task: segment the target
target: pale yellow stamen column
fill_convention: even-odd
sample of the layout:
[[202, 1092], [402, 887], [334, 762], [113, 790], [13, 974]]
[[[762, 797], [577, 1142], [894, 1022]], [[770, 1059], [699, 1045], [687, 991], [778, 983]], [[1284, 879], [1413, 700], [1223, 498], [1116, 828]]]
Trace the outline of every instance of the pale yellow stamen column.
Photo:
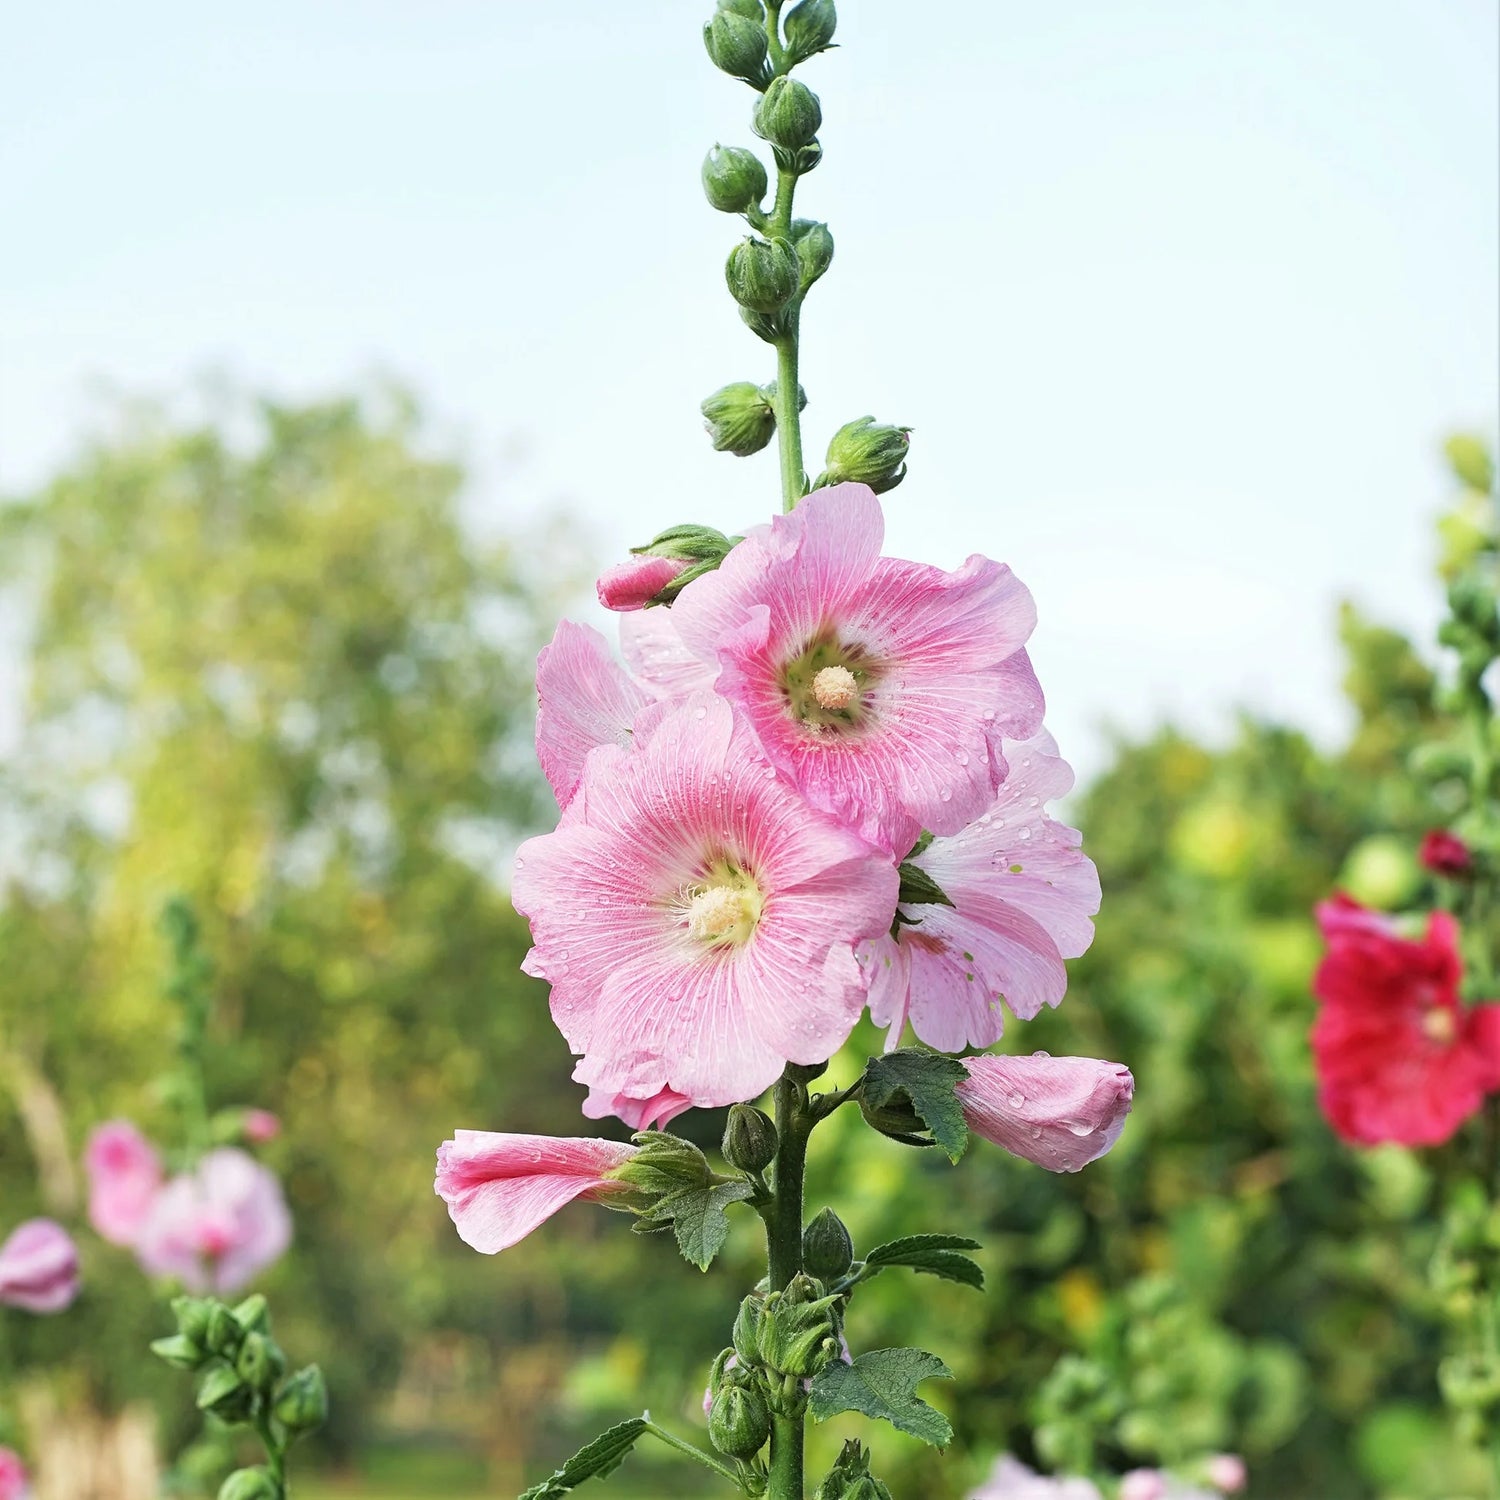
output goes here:
[[740, 893], [726, 886], [714, 886], [693, 896], [687, 911], [688, 930], [691, 937], [702, 940], [714, 939], [730, 934], [746, 916], [744, 899]]
[[850, 706], [858, 696], [857, 680], [849, 669], [841, 665], [833, 665], [820, 669], [813, 678], [812, 687], [813, 694], [820, 707], [826, 710], [841, 710]]
[[1433, 1007], [1426, 1012], [1422, 1019], [1422, 1030], [1428, 1039], [1441, 1046], [1451, 1045], [1456, 1039], [1458, 1027], [1453, 1012], [1445, 1007]]

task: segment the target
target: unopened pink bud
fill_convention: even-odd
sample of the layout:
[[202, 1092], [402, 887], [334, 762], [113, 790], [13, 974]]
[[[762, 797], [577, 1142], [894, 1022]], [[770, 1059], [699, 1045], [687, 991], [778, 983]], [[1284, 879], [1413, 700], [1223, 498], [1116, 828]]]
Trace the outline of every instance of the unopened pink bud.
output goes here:
[[263, 1144], [276, 1138], [281, 1133], [281, 1123], [279, 1117], [272, 1112], [262, 1109], [251, 1109], [245, 1112], [242, 1129], [246, 1140], [254, 1144]]
[[693, 564], [689, 559], [636, 555], [602, 573], [596, 583], [599, 602], [610, 610], [625, 612], [643, 609], [670, 583]]
[[1149, 1469], [1138, 1469], [1129, 1472], [1123, 1477], [1117, 1500], [1164, 1500], [1168, 1493], [1166, 1481], [1160, 1471]]
[[1239, 1493], [1245, 1489], [1247, 1482], [1247, 1470], [1243, 1459], [1238, 1454], [1216, 1454], [1206, 1463], [1206, 1474], [1209, 1482], [1222, 1492], [1228, 1494]]
[[0, 1246], [0, 1304], [40, 1315], [61, 1312], [71, 1304], [77, 1295], [80, 1283], [77, 1250], [72, 1239], [62, 1227], [49, 1219], [39, 1218], [22, 1222]]

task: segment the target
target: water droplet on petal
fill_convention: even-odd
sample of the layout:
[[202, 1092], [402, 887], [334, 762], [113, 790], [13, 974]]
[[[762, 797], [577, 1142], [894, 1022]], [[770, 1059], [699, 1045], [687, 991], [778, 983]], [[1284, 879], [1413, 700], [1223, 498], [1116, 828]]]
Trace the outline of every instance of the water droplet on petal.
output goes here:
[[1015, 1109], [1019, 1109], [1025, 1105], [1025, 1095], [1018, 1091], [1012, 1091], [1008, 1097], [1008, 1101], [1011, 1107]]
[[1038, 1050], [1031, 1054], [1033, 1058], [1048, 1058], [1051, 1056], [1050, 1052], [1043, 1050]]

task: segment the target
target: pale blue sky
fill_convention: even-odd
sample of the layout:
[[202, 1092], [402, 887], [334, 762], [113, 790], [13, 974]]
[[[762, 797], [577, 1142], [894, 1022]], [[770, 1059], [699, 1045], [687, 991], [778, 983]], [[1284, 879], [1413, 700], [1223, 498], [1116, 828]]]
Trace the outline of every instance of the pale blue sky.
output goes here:
[[[838, 49], [805, 70], [825, 102], [825, 164], [802, 185], [799, 211], [830, 220], [839, 254], [805, 312], [806, 418], [814, 463], [834, 426], [865, 411], [915, 426], [910, 480], [890, 497], [889, 549], [951, 565], [976, 549], [1008, 560], [1039, 597], [1036, 655], [1063, 748], [1093, 766], [1104, 719], [1140, 728], [1166, 712], [1212, 728], [1239, 702], [1336, 730], [1333, 600], [1345, 591], [1398, 622], [1430, 621], [1428, 521], [1444, 490], [1435, 445], [1449, 424], [1496, 425], [1500, 187], [1500, 22], [1492, 0], [951, 0], [941, 5], [845, 0]], [[169, 393], [210, 368], [293, 395], [331, 391], [383, 370], [411, 381], [476, 468], [475, 513], [514, 525], [566, 503], [592, 528], [599, 562], [681, 518], [742, 530], [774, 505], [775, 461], [714, 455], [700, 431], [696, 403], [721, 382], [770, 377], [769, 352], [739, 325], [719, 271], [738, 225], [701, 201], [697, 163], [714, 141], [749, 144], [750, 92], [708, 66], [697, 33], [709, 2], [344, 1], [54, 3], [10, 12], [0, 65], [0, 485], [14, 492], [45, 477], [89, 423], [94, 384]]]

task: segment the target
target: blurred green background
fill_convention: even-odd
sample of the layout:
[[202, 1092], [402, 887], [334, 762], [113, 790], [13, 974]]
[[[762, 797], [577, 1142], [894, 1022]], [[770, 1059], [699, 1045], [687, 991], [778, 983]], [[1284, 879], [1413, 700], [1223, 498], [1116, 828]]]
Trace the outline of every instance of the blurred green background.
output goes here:
[[[209, 1073], [215, 1102], [271, 1108], [286, 1128], [268, 1152], [297, 1216], [295, 1249], [264, 1282], [292, 1357], [323, 1361], [334, 1397], [308, 1496], [507, 1496], [547, 1471], [593, 1430], [643, 1407], [685, 1431], [757, 1257], [752, 1219], [707, 1276], [686, 1268], [668, 1238], [631, 1236], [624, 1218], [577, 1206], [501, 1258], [468, 1252], [432, 1192], [433, 1150], [456, 1127], [582, 1134], [568, 1051], [548, 1020], [544, 987], [518, 972], [528, 939], [502, 888], [508, 851], [555, 813], [531, 759], [532, 659], [586, 576], [586, 543], [567, 527], [480, 546], [460, 523], [461, 468], [435, 452], [409, 399], [387, 393], [299, 409], [241, 400], [198, 429], [142, 413], [41, 490], [0, 507], [5, 599], [29, 618], [25, 723], [0, 772], [7, 886], [0, 924], [0, 1224], [47, 1211], [80, 1231], [88, 1289], [66, 1317], [11, 1321], [9, 1419], [34, 1449], [67, 1434], [107, 1446], [127, 1424], [156, 1423], [169, 1452], [194, 1438], [185, 1378], [143, 1357], [146, 1340], [166, 1330], [159, 1290], [84, 1227], [78, 1157], [91, 1126], [123, 1113], [150, 1131], [167, 1117], [152, 1085], [172, 1024], [157, 913], [179, 891], [196, 903], [219, 968]], [[1401, 772], [1406, 752], [1431, 731], [1431, 669], [1405, 639], [1346, 608], [1340, 616], [1353, 733], [1330, 754], [1287, 726], [1243, 718], [1229, 743], [1207, 747], [1169, 729], [1126, 744], [1071, 807], [1104, 880], [1098, 936], [1058, 1013], [1013, 1028], [1004, 1045], [1123, 1059], [1138, 1078], [1136, 1111], [1115, 1153], [1076, 1177], [1056, 1178], [978, 1144], [959, 1167], [873, 1136], [844, 1110], [817, 1137], [809, 1209], [835, 1202], [860, 1244], [917, 1229], [973, 1230], [985, 1243], [986, 1294], [891, 1272], [861, 1295], [850, 1328], [860, 1346], [915, 1342], [948, 1360], [956, 1381], [924, 1392], [952, 1415], [959, 1437], [946, 1459], [883, 1431], [880, 1460], [899, 1494], [958, 1497], [1006, 1446], [1031, 1459], [1036, 1428], [1116, 1469], [1233, 1448], [1249, 1458], [1255, 1495], [1322, 1500], [1467, 1494], [1477, 1460], [1448, 1437], [1432, 1384], [1439, 1322], [1423, 1288], [1434, 1180], [1444, 1159], [1340, 1148], [1316, 1112], [1306, 1039], [1317, 945], [1310, 907], [1339, 880], [1386, 906], [1420, 895], [1415, 841], [1439, 816]], [[1482, 448], [1461, 438], [1432, 482], [1450, 548], [1490, 479]], [[644, 1449], [610, 1482], [620, 1496], [699, 1496], [698, 1477]], [[722, 1121], [695, 1112], [677, 1127], [712, 1146]], [[814, 1439], [823, 1457], [861, 1424], [844, 1417]], [[835, 1067], [851, 1078], [874, 1035], [859, 1034]]]

